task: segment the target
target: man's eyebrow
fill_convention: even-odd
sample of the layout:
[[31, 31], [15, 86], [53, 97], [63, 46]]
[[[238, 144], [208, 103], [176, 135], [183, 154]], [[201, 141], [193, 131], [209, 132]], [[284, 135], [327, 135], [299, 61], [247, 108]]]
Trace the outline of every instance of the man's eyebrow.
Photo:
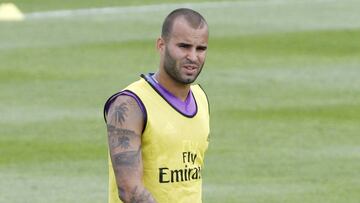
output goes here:
[[176, 44], [185, 44], [190, 45], [190, 43], [184, 42], [179, 42]]
[[192, 44], [184, 42], [180, 42], [176, 44], [179, 46], [192, 46]]

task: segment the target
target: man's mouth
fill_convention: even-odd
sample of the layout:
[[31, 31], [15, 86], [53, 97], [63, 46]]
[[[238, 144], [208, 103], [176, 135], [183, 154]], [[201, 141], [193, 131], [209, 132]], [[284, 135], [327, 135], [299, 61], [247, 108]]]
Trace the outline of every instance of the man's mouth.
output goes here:
[[190, 70], [196, 69], [199, 67], [195, 64], [184, 64], [183, 67]]
[[185, 68], [185, 73], [189, 75], [191, 75], [195, 73], [196, 73], [196, 72], [198, 68], [198, 66], [196, 65], [190, 64], [187, 64], [183, 65], [184, 70]]

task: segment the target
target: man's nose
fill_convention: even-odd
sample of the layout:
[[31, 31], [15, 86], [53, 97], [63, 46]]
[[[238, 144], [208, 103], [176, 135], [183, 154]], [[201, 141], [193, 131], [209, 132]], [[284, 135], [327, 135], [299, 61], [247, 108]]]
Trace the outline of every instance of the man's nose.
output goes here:
[[197, 54], [196, 49], [190, 49], [187, 54], [187, 59], [193, 62], [196, 62], [197, 60]]

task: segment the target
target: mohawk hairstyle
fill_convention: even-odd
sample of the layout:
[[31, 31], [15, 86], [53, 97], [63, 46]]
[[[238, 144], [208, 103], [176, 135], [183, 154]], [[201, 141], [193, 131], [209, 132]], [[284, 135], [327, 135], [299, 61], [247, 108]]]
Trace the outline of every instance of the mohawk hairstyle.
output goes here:
[[166, 40], [168, 40], [171, 34], [173, 25], [175, 20], [179, 17], [184, 17], [184, 18], [191, 27], [195, 29], [202, 28], [207, 25], [207, 23], [203, 16], [199, 13], [191, 9], [185, 8], [180, 8], [171, 12], [165, 19], [162, 26], [162, 30], [161, 37]]

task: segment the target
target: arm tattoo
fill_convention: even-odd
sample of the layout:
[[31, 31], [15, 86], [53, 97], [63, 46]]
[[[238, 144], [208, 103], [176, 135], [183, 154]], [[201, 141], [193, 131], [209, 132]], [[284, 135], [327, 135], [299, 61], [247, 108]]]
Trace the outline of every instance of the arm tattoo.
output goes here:
[[124, 149], [128, 149], [130, 146], [130, 138], [136, 136], [141, 136], [137, 134], [134, 131], [126, 129], [118, 128], [112, 125], [108, 124], [107, 127], [108, 127], [109, 143], [111, 148], [115, 148], [120, 146], [120, 147]]
[[118, 186], [118, 193], [121, 200], [123, 200], [123, 198], [124, 198], [126, 193], [125, 189], [120, 186]]
[[140, 203], [155, 202], [151, 196], [151, 194], [145, 189], [142, 191], [138, 191], [138, 189], [136, 185], [135, 188], [132, 190], [130, 200], [131, 203]]
[[130, 201], [126, 201], [126, 193], [124, 188], [120, 187], [118, 187], [119, 194], [119, 198], [124, 202], [135, 203], [156, 203], [156, 202], [149, 191], [144, 188], [142, 191], [138, 189], [138, 186], [135, 186], [129, 193], [128, 200]]
[[140, 148], [136, 151], [129, 151], [118, 153], [113, 155], [114, 162], [117, 167], [121, 167], [125, 166], [130, 167], [136, 167], [139, 165], [140, 161], [140, 149], [142, 148], [138, 147]]
[[125, 117], [127, 116], [126, 112], [129, 110], [126, 105], [128, 104], [124, 103], [121, 103], [120, 105], [115, 107], [115, 113], [114, 111], [115, 120], [116, 122], [121, 124], [125, 121]]
[[115, 145], [112, 147], [118, 147], [116, 146], [120, 145], [120, 147], [125, 149], [129, 148], [130, 144], [129, 143], [130, 139], [129, 138], [125, 136], [120, 136], [122, 137], [118, 137], [117, 142], [112, 143]]

